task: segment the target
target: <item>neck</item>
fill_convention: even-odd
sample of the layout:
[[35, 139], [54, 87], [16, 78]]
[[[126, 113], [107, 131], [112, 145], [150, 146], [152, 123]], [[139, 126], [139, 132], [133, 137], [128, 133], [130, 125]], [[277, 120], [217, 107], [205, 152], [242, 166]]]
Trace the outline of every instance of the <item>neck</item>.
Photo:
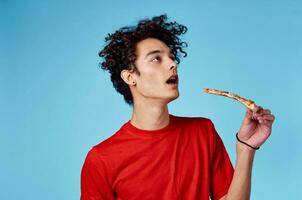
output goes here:
[[138, 102], [134, 103], [133, 111], [131, 119], [131, 124], [140, 129], [147, 130], [157, 130], [166, 127], [169, 123], [169, 115], [168, 108], [167, 104], [148, 103], [141, 101], [142, 102]]

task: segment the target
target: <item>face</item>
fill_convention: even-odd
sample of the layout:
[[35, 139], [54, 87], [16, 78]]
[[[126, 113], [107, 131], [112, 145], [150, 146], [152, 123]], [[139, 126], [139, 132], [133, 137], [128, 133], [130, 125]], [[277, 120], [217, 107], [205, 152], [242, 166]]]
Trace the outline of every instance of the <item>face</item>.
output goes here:
[[142, 98], [146, 100], [155, 101], [160, 102], [166, 104], [174, 100], [179, 96], [178, 85], [178, 76], [176, 79], [168, 81], [169, 77], [177, 75], [177, 65], [173, 55], [169, 47], [164, 43], [158, 39], [148, 38], [137, 43], [136, 50], [137, 58], [135, 63], [141, 75], [134, 74], [134, 79], [136, 83], [134, 87], [130, 87], [133, 95], [134, 101], [138, 101]]

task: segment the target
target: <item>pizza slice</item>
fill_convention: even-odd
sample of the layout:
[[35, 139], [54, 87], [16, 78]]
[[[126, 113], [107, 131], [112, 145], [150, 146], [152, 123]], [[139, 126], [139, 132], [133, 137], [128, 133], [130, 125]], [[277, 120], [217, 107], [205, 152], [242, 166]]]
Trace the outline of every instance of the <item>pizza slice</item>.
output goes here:
[[209, 93], [207, 94], [212, 94], [219, 95], [231, 98], [236, 100], [240, 102], [250, 109], [253, 110], [254, 110], [254, 109], [256, 105], [253, 100], [246, 99], [236, 94], [225, 91], [218, 90], [214, 89], [204, 88], [204, 92]]

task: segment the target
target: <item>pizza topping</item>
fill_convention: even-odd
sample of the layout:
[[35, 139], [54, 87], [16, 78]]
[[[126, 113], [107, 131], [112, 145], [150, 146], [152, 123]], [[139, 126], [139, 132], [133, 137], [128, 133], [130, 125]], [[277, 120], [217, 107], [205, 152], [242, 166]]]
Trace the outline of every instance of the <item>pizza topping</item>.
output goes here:
[[239, 95], [231, 93], [226, 91], [218, 90], [214, 89], [204, 88], [204, 92], [211, 94], [219, 95], [228, 97], [236, 100], [240, 102], [250, 109], [254, 111], [255, 105], [254, 101], [247, 99], [244, 98], [239, 96]]

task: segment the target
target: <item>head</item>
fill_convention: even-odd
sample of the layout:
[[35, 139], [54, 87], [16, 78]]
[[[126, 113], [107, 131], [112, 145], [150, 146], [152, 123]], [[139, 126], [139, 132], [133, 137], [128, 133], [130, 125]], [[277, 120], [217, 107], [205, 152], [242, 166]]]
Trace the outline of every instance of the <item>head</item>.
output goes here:
[[179, 96], [177, 74], [177, 68], [180, 61], [180, 54], [186, 56], [186, 52], [182, 48], [188, 45], [178, 37], [188, 31], [186, 27], [175, 22], [167, 22], [167, 15], [163, 15], [139, 21], [136, 26], [128, 27], [124, 27], [109, 35], [105, 39], [107, 43], [105, 47], [100, 51], [99, 56], [105, 58], [101, 65], [102, 69], [109, 71], [113, 85], [118, 92], [124, 96], [124, 100], [130, 105], [134, 103], [142, 100], [154, 102], [168, 103]]

